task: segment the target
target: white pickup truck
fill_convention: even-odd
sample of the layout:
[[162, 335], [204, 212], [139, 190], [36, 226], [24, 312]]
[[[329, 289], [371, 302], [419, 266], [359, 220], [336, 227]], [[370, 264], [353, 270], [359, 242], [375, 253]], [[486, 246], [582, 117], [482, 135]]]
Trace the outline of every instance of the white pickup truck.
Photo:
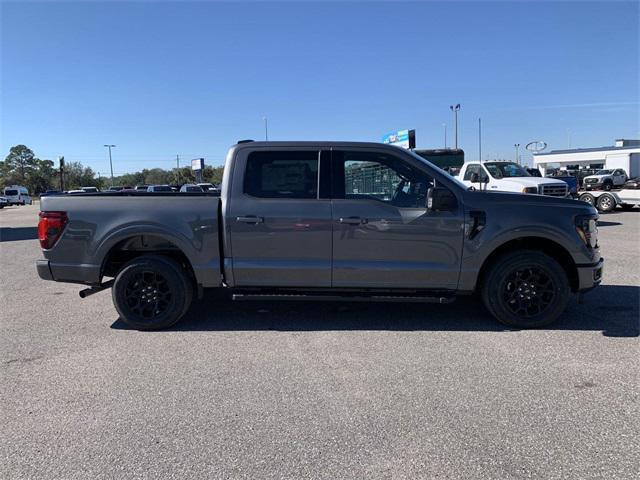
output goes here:
[[628, 179], [626, 172], [622, 169], [618, 168], [616, 169], [604, 169], [597, 172], [596, 174], [585, 177], [583, 181], [584, 186], [587, 191], [601, 189], [609, 191], [613, 188], [622, 187]]
[[567, 197], [569, 193], [569, 188], [566, 182], [549, 178], [531, 176], [523, 167], [513, 162], [495, 161], [493, 162], [470, 162], [463, 165], [459, 174], [459, 178], [465, 185], [474, 187], [482, 190], [512, 192], [545, 195], [557, 197]]

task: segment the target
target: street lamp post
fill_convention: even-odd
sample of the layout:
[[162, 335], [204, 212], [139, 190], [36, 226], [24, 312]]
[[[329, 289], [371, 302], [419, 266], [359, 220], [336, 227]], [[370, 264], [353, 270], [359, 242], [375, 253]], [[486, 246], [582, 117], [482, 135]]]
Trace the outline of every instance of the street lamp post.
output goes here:
[[446, 123], [442, 123], [442, 125], [444, 129], [444, 148], [447, 149], [447, 125]]
[[516, 158], [516, 162], [519, 166], [520, 163], [519, 158], [519, 148], [520, 144], [519, 143], [515, 143], [514, 146], [516, 150], [516, 155], [515, 160]]
[[113, 186], [114, 178], [113, 179], [113, 174], [112, 155], [111, 150], [112, 146], [114, 148], [117, 146], [115, 145], [109, 144], [105, 144], [104, 147], [107, 147], [109, 151], [110, 168], [111, 178], [111, 186]]
[[459, 111], [461, 107], [460, 103], [455, 105], [450, 105], [450, 108], [454, 115], [455, 133], [455, 149], [458, 149], [458, 111]]
[[265, 141], [268, 141], [268, 120], [266, 116], [263, 117], [264, 122], [265, 136]]

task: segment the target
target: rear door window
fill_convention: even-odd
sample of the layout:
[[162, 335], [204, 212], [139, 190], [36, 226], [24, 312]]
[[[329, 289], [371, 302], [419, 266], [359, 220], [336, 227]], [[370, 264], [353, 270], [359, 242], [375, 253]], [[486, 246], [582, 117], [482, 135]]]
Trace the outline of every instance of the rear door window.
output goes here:
[[244, 179], [244, 193], [258, 198], [309, 199], [317, 198], [318, 192], [318, 169], [319, 155], [318, 151], [275, 151], [261, 152], [253, 152], [248, 156]]
[[5, 190], [5, 195], [11, 196], [15, 196], [18, 195], [18, 192], [19, 191], [11, 189], [13, 190]]

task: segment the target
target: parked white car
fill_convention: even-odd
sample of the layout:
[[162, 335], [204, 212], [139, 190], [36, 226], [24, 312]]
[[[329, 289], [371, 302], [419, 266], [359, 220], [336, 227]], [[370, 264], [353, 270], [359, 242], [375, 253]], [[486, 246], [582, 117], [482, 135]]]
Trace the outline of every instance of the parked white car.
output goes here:
[[32, 205], [32, 199], [26, 187], [15, 185], [11, 186], [5, 187], [4, 191], [4, 195], [7, 199], [9, 205]]
[[459, 174], [459, 178], [465, 185], [488, 191], [498, 191], [548, 195], [558, 197], [567, 197], [569, 193], [568, 183], [550, 178], [531, 176], [525, 168], [513, 162], [493, 162], [470, 162], [463, 165]]
[[8, 205], [8, 200], [6, 197], [2, 196], [0, 196], [0, 209], [1, 209]]
[[628, 179], [626, 172], [622, 169], [605, 169], [597, 172], [595, 175], [591, 175], [584, 178], [583, 183], [585, 190], [603, 189], [608, 191], [616, 187], [622, 187]]

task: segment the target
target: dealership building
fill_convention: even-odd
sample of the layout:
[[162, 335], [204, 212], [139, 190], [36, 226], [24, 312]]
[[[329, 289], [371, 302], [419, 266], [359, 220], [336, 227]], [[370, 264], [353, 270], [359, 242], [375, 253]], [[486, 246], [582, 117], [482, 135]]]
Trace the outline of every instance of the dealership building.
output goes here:
[[533, 155], [534, 166], [540, 170], [543, 175], [548, 168], [572, 169], [592, 168], [623, 168], [629, 175], [638, 174], [629, 170], [637, 170], [640, 163], [640, 140], [617, 139], [614, 146], [607, 146], [603, 147], [560, 150], [555, 150], [545, 153], [537, 153]]

